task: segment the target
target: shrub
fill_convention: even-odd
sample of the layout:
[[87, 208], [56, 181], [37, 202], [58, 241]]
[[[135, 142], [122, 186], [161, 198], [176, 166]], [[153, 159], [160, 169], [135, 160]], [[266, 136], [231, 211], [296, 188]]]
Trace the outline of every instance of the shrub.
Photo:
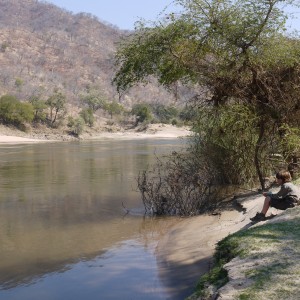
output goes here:
[[155, 116], [159, 121], [159, 122], [169, 124], [172, 118], [176, 118], [178, 114], [178, 110], [173, 106], [166, 106], [162, 104], [154, 104], [156, 105], [151, 105], [152, 110]]
[[210, 167], [207, 163], [198, 157], [198, 153], [191, 150], [183, 153], [174, 152], [170, 155], [163, 158], [158, 159], [151, 169], [142, 172], [138, 178], [138, 189], [140, 190], [146, 214], [155, 215], [177, 215], [188, 216], [197, 215], [202, 212], [212, 209], [217, 205], [216, 200], [219, 196], [219, 191], [214, 184], [218, 175]]
[[11, 95], [5, 95], [0, 98], [0, 118], [3, 123], [8, 124], [12, 124], [18, 126], [19, 126], [27, 122], [32, 122], [34, 118], [34, 111], [33, 106], [29, 103], [24, 103], [20, 102], [17, 98]]
[[150, 121], [152, 118], [152, 114], [150, 106], [144, 103], [142, 104], [135, 104], [132, 109], [131, 112], [131, 114], [136, 116], [137, 118], [137, 122], [135, 123], [142, 123], [145, 121]]
[[67, 126], [71, 129], [71, 133], [78, 136], [83, 132], [85, 122], [81, 117], [77, 118], [73, 118], [72, 116], [69, 116]]
[[88, 126], [92, 127], [94, 124], [95, 119], [93, 111], [91, 108], [85, 108], [81, 110], [80, 115], [81, 117]]

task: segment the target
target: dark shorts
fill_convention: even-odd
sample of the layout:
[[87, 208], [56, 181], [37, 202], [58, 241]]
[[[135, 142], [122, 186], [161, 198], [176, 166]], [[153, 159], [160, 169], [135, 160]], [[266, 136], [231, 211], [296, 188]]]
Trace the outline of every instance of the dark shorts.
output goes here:
[[285, 197], [287, 198], [277, 199], [272, 198], [271, 197], [270, 206], [280, 210], [285, 210], [289, 208], [295, 207], [297, 204], [297, 203], [293, 198]]

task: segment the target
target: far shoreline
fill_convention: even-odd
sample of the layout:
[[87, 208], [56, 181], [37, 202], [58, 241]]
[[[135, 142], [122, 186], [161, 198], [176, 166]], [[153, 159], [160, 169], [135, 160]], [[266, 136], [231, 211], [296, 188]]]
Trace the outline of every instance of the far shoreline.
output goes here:
[[96, 132], [90, 133], [85, 133], [77, 138], [72, 136], [60, 133], [52, 134], [45, 134], [41, 133], [35, 135], [31, 133], [27, 134], [16, 130], [3, 133], [3, 130], [0, 130], [0, 144], [13, 144], [36, 143], [52, 142], [69, 141], [87, 141], [95, 140], [110, 139], [119, 140], [124, 139], [128, 140], [133, 139], [145, 139], [154, 138], [169, 139], [185, 137], [191, 136], [192, 132], [186, 127], [178, 127], [170, 125], [164, 124], [153, 124], [144, 131], [122, 130], [113, 132], [107, 131]]

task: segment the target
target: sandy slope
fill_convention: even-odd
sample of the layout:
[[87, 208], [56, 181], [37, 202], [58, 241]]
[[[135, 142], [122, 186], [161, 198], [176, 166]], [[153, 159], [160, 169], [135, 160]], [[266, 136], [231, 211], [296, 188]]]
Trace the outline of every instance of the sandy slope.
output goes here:
[[[157, 255], [160, 272], [160, 276], [165, 285], [172, 291], [173, 287], [177, 299], [178, 293], [182, 296], [181, 300], [186, 297], [188, 292], [192, 293], [199, 277], [207, 271], [212, 262], [212, 257], [217, 242], [229, 234], [250, 226], [250, 222], [249, 218], [255, 215], [261, 209], [264, 198], [261, 194], [241, 197], [237, 200], [246, 210], [246, 212], [234, 210], [225, 211], [216, 216], [208, 215], [194, 217], [184, 219], [173, 227], [160, 241], [157, 248]], [[270, 208], [268, 214], [276, 214], [281, 212]]]

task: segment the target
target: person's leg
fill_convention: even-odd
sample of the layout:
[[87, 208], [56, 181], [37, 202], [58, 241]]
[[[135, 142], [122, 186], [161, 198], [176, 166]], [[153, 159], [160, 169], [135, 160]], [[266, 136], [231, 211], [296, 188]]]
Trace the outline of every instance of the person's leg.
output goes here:
[[258, 213], [253, 217], [249, 219], [252, 221], [262, 221], [266, 220], [266, 217], [265, 216], [270, 206], [271, 198], [268, 196], [266, 196], [264, 200], [263, 208], [262, 209], [260, 213], [256, 212]]
[[261, 213], [265, 215], [266, 215], [267, 212], [270, 206], [270, 204], [271, 198], [268, 196], [266, 196], [264, 202], [263, 207]]

